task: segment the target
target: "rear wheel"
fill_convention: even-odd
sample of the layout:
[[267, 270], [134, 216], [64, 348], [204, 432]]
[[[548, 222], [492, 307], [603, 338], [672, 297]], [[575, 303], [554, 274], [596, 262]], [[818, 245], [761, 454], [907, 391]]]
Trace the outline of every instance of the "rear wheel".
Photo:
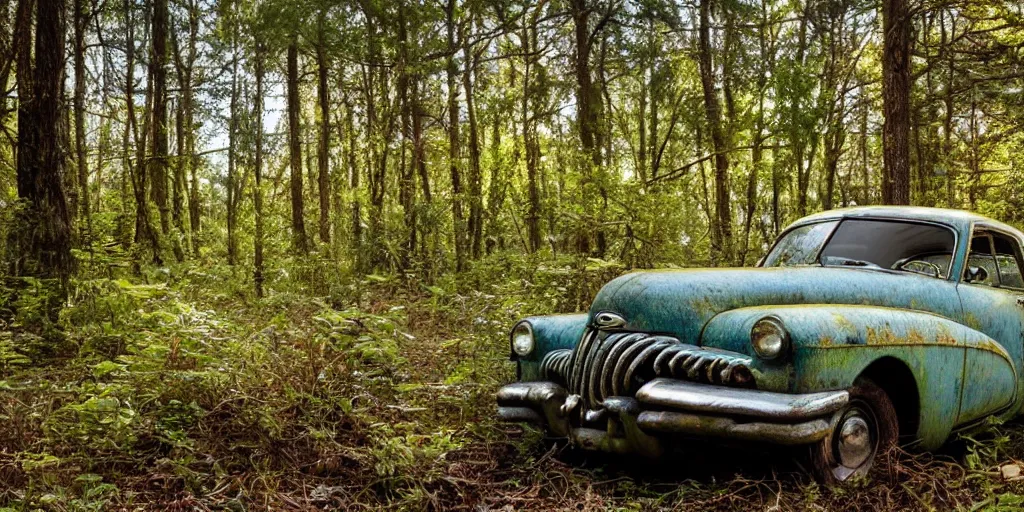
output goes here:
[[842, 483], [855, 478], [866, 476], [879, 458], [895, 445], [898, 435], [898, 419], [893, 405], [885, 391], [871, 381], [861, 378], [850, 390], [850, 402], [834, 416], [832, 433], [812, 448], [811, 459], [814, 476], [823, 483], [830, 484]]

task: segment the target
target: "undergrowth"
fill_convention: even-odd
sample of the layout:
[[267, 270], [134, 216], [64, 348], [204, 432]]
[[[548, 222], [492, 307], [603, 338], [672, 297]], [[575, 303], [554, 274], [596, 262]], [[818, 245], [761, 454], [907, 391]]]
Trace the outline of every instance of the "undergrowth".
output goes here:
[[55, 332], [33, 330], [31, 287], [20, 287], [17, 307], [4, 306], [0, 335], [0, 510], [78, 511], [135, 510], [649, 510], [653, 509], [832, 510], [1019, 510], [1024, 504], [1022, 484], [1003, 480], [998, 467], [1024, 458], [1024, 437], [1018, 424], [994, 425], [974, 437], [960, 439], [939, 455], [894, 454], [887, 470], [852, 488], [821, 489], [806, 477], [791, 454], [714, 447], [656, 465], [583, 454], [546, 440], [536, 430], [494, 422], [493, 391], [515, 377], [508, 359], [507, 328], [522, 315], [582, 310], [600, 286], [625, 269], [600, 261], [539, 262], [495, 256], [458, 275], [425, 286], [413, 275], [352, 276], [325, 261], [292, 261], [267, 276], [268, 297], [256, 300], [242, 271], [215, 264], [149, 269], [136, 276], [115, 261], [100, 261], [71, 284], [71, 298]]

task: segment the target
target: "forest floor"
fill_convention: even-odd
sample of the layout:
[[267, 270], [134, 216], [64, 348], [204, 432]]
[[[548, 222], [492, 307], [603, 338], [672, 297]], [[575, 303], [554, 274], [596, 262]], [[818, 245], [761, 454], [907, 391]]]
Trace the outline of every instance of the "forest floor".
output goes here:
[[323, 263], [290, 263], [268, 279], [269, 296], [257, 301], [242, 276], [217, 265], [148, 270], [133, 280], [115, 278], [125, 270], [94, 262], [91, 278], [74, 281], [71, 305], [61, 316], [62, 331], [32, 332], [33, 295], [23, 290], [0, 325], [0, 510], [586, 510], [1019, 510], [1024, 504], [1024, 483], [1004, 480], [999, 467], [1024, 459], [1022, 424], [995, 425], [973, 438], [961, 438], [938, 455], [894, 455], [886, 471], [850, 488], [821, 488], [803, 474], [793, 453], [714, 448], [656, 465], [586, 454], [546, 440], [536, 430], [494, 421], [493, 393], [514, 378], [505, 335], [516, 317], [580, 309], [603, 281], [624, 270], [613, 265], [579, 262], [538, 265], [494, 257], [464, 275], [427, 286], [390, 276], [350, 277]]

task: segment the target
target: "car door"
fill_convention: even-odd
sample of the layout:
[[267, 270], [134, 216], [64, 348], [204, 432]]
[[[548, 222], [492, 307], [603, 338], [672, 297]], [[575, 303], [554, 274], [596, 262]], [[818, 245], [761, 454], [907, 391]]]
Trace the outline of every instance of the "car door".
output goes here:
[[963, 341], [966, 347], [963, 371], [963, 386], [957, 424], [964, 424], [1006, 409], [1020, 393], [1019, 373], [1024, 355], [1022, 348], [1022, 334], [1024, 330], [1024, 280], [1021, 275], [1022, 262], [1020, 240], [1014, 235], [989, 226], [976, 225], [971, 239], [965, 267], [965, 274], [958, 288], [963, 308], [964, 324], [970, 329]]

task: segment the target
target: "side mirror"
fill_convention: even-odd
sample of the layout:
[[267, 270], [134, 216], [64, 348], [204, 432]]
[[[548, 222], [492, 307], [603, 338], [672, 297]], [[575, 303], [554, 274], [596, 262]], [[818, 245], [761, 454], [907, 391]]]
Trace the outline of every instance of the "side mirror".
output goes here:
[[966, 273], [966, 281], [969, 282], [986, 281], [988, 278], [988, 274], [986, 270], [982, 267], [968, 266]]

